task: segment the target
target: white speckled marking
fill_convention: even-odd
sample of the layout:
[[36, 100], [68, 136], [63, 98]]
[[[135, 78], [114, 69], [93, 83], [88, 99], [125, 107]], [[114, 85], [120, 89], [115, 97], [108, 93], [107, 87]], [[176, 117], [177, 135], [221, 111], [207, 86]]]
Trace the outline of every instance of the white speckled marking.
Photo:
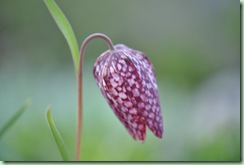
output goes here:
[[145, 110], [150, 110], [151, 108], [151, 107], [148, 103], [145, 108], [147, 109]]
[[130, 72], [134, 70], [133, 69], [130, 65], [129, 70]]
[[143, 130], [144, 127], [141, 123], [138, 127], [139, 130]]
[[101, 85], [106, 86], [105, 80], [103, 78], [102, 83], [103, 84]]
[[134, 97], [136, 97], [140, 95], [140, 94], [137, 88], [134, 88], [132, 91]]
[[149, 118], [147, 121], [149, 125], [149, 127], [152, 127], [152, 122]]
[[127, 74], [126, 72], [126, 77], [132, 76], [131, 75], [131, 73], [129, 71]]
[[146, 116], [148, 116], [148, 112], [147, 111], [143, 111], [143, 115]]
[[113, 67], [111, 65], [110, 67], [110, 72], [113, 73], [114, 71]]
[[133, 79], [129, 79], [128, 81], [130, 86], [131, 86], [135, 83]]
[[119, 75], [117, 74], [112, 74], [115, 81], [119, 81]]
[[118, 84], [113, 80], [115, 79], [110, 79], [110, 82], [111, 84], [114, 88], [118, 86]]
[[119, 60], [119, 64], [120, 63], [124, 65], [126, 65], [126, 62], [123, 60]]
[[133, 109], [129, 110], [129, 113], [132, 114], [137, 114], [137, 112], [135, 108], [131, 108]]
[[113, 88], [112, 87], [111, 91], [113, 95], [117, 96], [118, 95], [117, 91]]
[[132, 126], [135, 128], [137, 128], [137, 123], [133, 123]]
[[122, 67], [121, 64], [118, 63], [117, 66], [119, 71], [120, 71]]
[[127, 112], [129, 110], [125, 107], [123, 107], [120, 109], [124, 112]]
[[150, 113], [149, 116], [150, 118], [154, 118], [155, 117], [154, 113]]
[[128, 101], [127, 101], [124, 103], [126, 107], [131, 107], [132, 105], [132, 103]]
[[142, 102], [141, 101], [138, 105], [139, 108], [143, 108], [144, 107], [144, 103]]
[[120, 92], [119, 95], [120, 98], [125, 99], [128, 97], [124, 94], [126, 93]]
[[147, 102], [147, 95], [146, 97], [143, 93], [140, 97], [141, 97], [142, 101]]
[[123, 102], [121, 98], [119, 96], [117, 99], [118, 103], [122, 104]]

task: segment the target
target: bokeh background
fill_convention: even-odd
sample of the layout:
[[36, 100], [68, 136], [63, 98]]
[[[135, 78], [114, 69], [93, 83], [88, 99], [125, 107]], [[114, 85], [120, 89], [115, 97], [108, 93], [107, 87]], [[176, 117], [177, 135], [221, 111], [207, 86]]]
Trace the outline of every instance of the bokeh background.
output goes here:
[[[88, 0], [55, 0], [70, 21], [79, 44], [89, 35], [95, 32], [101, 32], [111, 37], [114, 43], [123, 43], [130, 47], [145, 52], [154, 65], [158, 83], [161, 105], [163, 109], [164, 127], [165, 131], [163, 139], [157, 139], [148, 129], [145, 144], [133, 140], [108, 106], [95, 82], [92, 73], [93, 65], [97, 57], [108, 48], [105, 42], [99, 39], [91, 41], [86, 50], [84, 66], [84, 103], [82, 154], [83, 160], [90, 161], [211, 161], [240, 161], [240, 2], [227, 0], [122, 0]], [[33, 104], [0, 140], [0, 160], [26, 161], [31, 160], [62, 160], [48, 128], [45, 117], [45, 112], [48, 104], [53, 108], [53, 118], [67, 146], [70, 158], [74, 157], [76, 113], [77, 104], [76, 79], [70, 51], [64, 38], [42, 0], [0, 0], [0, 128], [8, 121], [27, 97], [31, 97]]]

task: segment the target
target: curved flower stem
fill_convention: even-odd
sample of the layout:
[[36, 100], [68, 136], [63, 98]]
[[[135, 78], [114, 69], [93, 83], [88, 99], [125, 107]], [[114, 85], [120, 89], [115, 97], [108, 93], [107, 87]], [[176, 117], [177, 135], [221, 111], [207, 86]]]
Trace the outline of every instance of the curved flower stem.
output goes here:
[[77, 123], [77, 128], [76, 143], [75, 156], [75, 160], [80, 160], [80, 155], [81, 155], [80, 151], [81, 145], [81, 141], [82, 123], [82, 73], [83, 61], [84, 57], [85, 49], [90, 40], [94, 39], [95, 38], [99, 38], [103, 39], [108, 43], [110, 50], [113, 50], [114, 48], [113, 44], [110, 38], [107, 36], [103, 34], [99, 33], [94, 33], [86, 38], [82, 44], [80, 51], [79, 63], [78, 76], [77, 74], [78, 88], [78, 100]]

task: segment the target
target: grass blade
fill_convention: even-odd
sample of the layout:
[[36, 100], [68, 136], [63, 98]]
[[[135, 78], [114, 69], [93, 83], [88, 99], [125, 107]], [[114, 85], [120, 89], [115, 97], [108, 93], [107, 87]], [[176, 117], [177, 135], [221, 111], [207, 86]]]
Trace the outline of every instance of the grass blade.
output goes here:
[[63, 140], [61, 136], [54, 123], [52, 119], [51, 112], [51, 108], [48, 106], [46, 114], [48, 125], [53, 136], [58, 148], [61, 155], [64, 161], [68, 161], [69, 160], [65, 145]]
[[68, 44], [71, 51], [72, 56], [76, 72], [76, 74], [78, 70], [79, 56], [79, 52], [78, 45], [71, 26], [67, 19], [60, 8], [57, 5], [54, 0], [44, 0], [45, 3], [52, 16], [60, 29], [66, 40]]
[[0, 129], [0, 138], [5, 134], [18, 119], [23, 113], [23, 112], [31, 106], [31, 101], [30, 99], [26, 99], [25, 101], [18, 111], [16, 111], [16, 112], [8, 122], [4, 125], [2, 129]]

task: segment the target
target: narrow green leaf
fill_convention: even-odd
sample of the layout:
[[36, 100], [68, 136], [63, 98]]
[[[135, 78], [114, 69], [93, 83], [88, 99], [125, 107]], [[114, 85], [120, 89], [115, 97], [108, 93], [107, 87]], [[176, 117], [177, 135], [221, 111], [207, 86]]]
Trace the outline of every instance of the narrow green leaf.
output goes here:
[[51, 113], [51, 109], [48, 105], [46, 114], [48, 125], [53, 136], [58, 148], [61, 155], [64, 161], [68, 161], [69, 160], [65, 145], [63, 140], [61, 136], [54, 123], [52, 119]]
[[76, 72], [78, 71], [79, 56], [79, 52], [78, 45], [71, 26], [67, 19], [60, 8], [57, 5], [54, 0], [44, 0], [45, 3], [55, 21], [63, 34], [68, 44], [71, 51], [72, 56]]
[[16, 111], [16, 112], [8, 122], [4, 125], [2, 129], [0, 129], [0, 138], [6, 133], [17, 120], [23, 113], [26, 109], [30, 107], [31, 103], [31, 100], [30, 99], [26, 99], [25, 101], [18, 111]]

